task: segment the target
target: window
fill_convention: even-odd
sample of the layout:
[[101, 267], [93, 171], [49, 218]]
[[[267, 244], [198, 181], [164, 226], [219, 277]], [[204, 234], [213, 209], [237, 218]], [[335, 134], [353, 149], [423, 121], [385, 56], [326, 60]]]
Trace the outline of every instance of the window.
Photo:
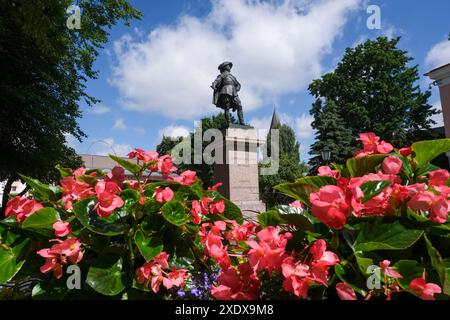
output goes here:
[[17, 190], [17, 186], [12, 186], [11, 189], [12, 192], [16, 192]]

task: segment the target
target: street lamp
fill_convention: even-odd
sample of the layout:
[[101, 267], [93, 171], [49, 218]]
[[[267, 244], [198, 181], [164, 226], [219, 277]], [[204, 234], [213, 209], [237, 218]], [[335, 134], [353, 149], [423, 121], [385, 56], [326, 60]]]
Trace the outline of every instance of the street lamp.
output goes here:
[[327, 146], [325, 146], [321, 151], [321, 155], [322, 159], [327, 165], [330, 160], [331, 156], [331, 151], [329, 147]]

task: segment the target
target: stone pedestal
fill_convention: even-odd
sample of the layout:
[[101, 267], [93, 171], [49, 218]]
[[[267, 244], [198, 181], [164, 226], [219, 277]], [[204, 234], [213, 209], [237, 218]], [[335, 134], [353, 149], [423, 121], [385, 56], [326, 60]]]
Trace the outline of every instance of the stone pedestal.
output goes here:
[[215, 141], [215, 149], [223, 152], [222, 157], [222, 161], [215, 161], [219, 163], [214, 164], [214, 181], [223, 183], [219, 190], [224, 196], [228, 198], [239, 207], [246, 218], [255, 219], [257, 214], [265, 211], [265, 205], [259, 198], [259, 189], [258, 166], [257, 148], [266, 141], [256, 139], [256, 131], [253, 127], [245, 126], [233, 125], [223, 131], [223, 141]]

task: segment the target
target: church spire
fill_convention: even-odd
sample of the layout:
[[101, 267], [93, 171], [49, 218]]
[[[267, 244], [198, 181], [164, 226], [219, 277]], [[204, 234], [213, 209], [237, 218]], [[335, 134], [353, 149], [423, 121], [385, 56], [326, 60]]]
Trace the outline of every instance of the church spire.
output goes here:
[[279, 128], [281, 126], [281, 122], [279, 118], [277, 113], [276, 112], [276, 108], [274, 104], [273, 110], [273, 114], [271, 123], [270, 128], [271, 129]]

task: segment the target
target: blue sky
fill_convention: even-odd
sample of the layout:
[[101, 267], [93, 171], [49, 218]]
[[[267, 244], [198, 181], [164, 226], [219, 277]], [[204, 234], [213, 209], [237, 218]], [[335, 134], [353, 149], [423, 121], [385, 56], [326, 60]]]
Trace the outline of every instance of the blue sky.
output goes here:
[[[307, 91], [307, 86], [312, 80], [333, 69], [342, 56], [345, 48], [380, 35], [391, 37], [401, 36], [400, 47], [414, 57], [413, 64], [418, 64], [421, 75], [438, 65], [450, 62], [450, 41], [446, 41], [450, 28], [449, 16], [450, 0], [415, 1], [401, 0], [382, 1], [346, 0], [298, 0], [258, 1], [232, 0], [160, 0], [144, 1], [131, 1], [143, 14], [142, 20], [132, 22], [132, 27], [116, 26], [111, 31], [110, 41], [101, 52], [95, 66], [100, 71], [99, 78], [87, 83], [88, 93], [103, 101], [93, 109], [80, 102], [83, 115], [79, 125], [88, 136], [82, 144], [69, 137], [68, 142], [80, 153], [108, 154], [113, 152], [123, 154], [135, 147], [153, 150], [163, 135], [178, 135], [193, 129], [194, 121], [219, 111], [211, 103], [211, 83], [217, 75], [217, 65], [226, 60], [234, 61], [233, 72], [242, 84], [241, 96], [246, 120], [264, 133], [270, 123], [272, 111], [275, 104], [282, 121], [294, 127], [301, 146], [301, 156], [305, 161], [308, 157], [307, 152], [314, 136], [310, 124], [309, 110], [312, 100]], [[381, 29], [369, 30], [366, 25], [369, 15], [366, 10], [369, 5], [378, 5], [381, 10]], [[434, 87], [430, 103], [440, 108], [438, 91]], [[429, 82], [423, 75], [419, 82], [423, 89], [428, 88]]]

